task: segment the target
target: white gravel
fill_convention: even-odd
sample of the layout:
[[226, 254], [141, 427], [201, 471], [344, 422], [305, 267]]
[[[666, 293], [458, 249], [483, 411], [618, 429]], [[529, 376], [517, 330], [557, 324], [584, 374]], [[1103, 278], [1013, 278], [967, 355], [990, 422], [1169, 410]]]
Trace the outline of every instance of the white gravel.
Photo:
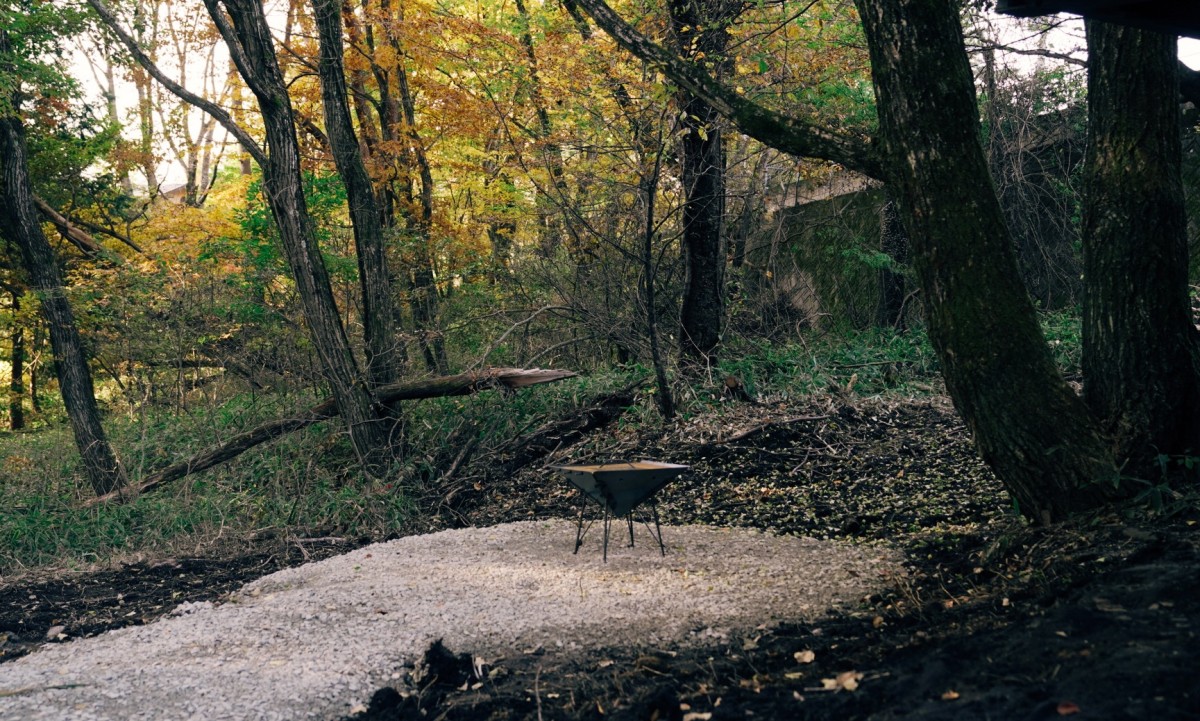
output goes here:
[[580, 553], [573, 556], [574, 522], [561, 520], [510, 524], [404, 538], [273, 574], [246, 585], [229, 604], [184, 604], [172, 616], [144, 626], [51, 646], [0, 667], [0, 717], [3, 721], [189, 719], [197, 721], [339, 718], [366, 701], [377, 687], [402, 678], [402, 669], [418, 661], [431, 641], [441, 638], [451, 651], [473, 653], [492, 662], [542, 647], [551, 655], [607, 646], [659, 646], [678, 643], [703, 643], [777, 621], [811, 619], [840, 604], [854, 603], [901, 573], [899, 552], [731, 529], [696, 526], [663, 528], [668, 551], [664, 558], [643, 527], [638, 528], [636, 549], [622, 543], [623, 528], [614, 524], [607, 565], [601, 561], [599, 527], [592, 528]]

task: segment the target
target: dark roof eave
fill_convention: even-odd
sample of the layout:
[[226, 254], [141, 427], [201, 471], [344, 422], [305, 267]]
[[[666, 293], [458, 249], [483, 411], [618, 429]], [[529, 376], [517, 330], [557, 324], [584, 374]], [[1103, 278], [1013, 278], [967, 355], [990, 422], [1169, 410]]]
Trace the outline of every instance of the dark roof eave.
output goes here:
[[1026, 17], [1064, 12], [1078, 14], [1091, 19], [1142, 27], [1161, 32], [1200, 38], [1200, 3], [1171, 0], [998, 0], [996, 8], [998, 12], [1016, 16]]

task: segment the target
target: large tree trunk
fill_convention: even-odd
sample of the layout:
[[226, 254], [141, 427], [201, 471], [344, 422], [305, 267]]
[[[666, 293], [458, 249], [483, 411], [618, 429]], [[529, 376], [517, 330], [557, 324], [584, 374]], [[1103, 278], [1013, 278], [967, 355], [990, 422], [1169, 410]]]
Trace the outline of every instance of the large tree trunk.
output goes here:
[[1193, 454], [1200, 446], [1200, 380], [1197, 340], [1188, 297], [1188, 255], [1181, 169], [1181, 141], [1176, 38], [1154, 32], [1091, 21], [1087, 22], [1088, 62], [1089, 141], [1084, 173], [1083, 238], [1085, 273], [1083, 340], [1084, 397], [1111, 440], [1125, 475], [1154, 480], [1158, 477], [1157, 455]]
[[[684, 358], [705, 367], [715, 364], [724, 316], [725, 228], [725, 157], [722, 136], [722, 115], [706, 101], [686, 90], [681, 90], [678, 95], [685, 132], [681, 141], [682, 180], [685, 197], [682, 218], [682, 241], [686, 268], [685, 283], [680, 315], [680, 345]], [[716, 61], [719, 76], [728, 42], [726, 27], [729, 3], [724, 0], [672, 0], [669, 4], [673, 32], [678, 50], [683, 57], [710, 58]]]
[[1115, 492], [1117, 471], [1110, 450], [1101, 438], [1083, 403], [1060, 377], [1042, 335], [1033, 306], [1020, 281], [1014, 251], [990, 180], [981, 144], [972, 75], [966, 56], [955, 2], [951, 0], [858, 0], [871, 57], [878, 105], [886, 177], [897, 196], [910, 240], [913, 262], [923, 290], [930, 336], [941, 363], [950, 395], [971, 430], [980, 453], [997, 474], [1025, 516], [1046, 523], [1101, 502]]
[[[292, 272], [312, 339], [339, 411], [349, 429], [352, 444], [366, 472], [376, 476], [385, 472], [388, 462], [386, 430], [375, 411], [367, 385], [361, 375], [342, 326], [325, 267], [306, 206], [292, 108], [261, 3], [256, 0], [205, 0], [206, 6], [230, 48], [231, 55], [239, 71], [259, 103], [269, 149], [263, 168], [264, 189]], [[226, 19], [221, 3], [230, 13]]]
[[313, 0], [320, 50], [319, 70], [326, 129], [336, 166], [345, 186], [357, 253], [363, 307], [362, 316], [367, 352], [368, 376], [373, 387], [395, 382], [398, 376], [394, 350], [396, 339], [393, 300], [383, 237], [382, 216], [371, 179], [366, 169], [351, 120], [344, 72], [341, 0]]
[[[28, 171], [27, 155], [22, 124], [16, 114], [0, 118], [0, 162], [3, 188], [0, 194], [0, 214], [2, 233], [19, 248], [22, 261], [48, 324], [61, 393], [89, 482], [98, 496], [121, 488], [126, 482], [125, 473], [106, 438], [95, 399], [92, 377], [53, 252], [42, 230], [34, 203]], [[0, 30], [0, 52], [7, 52], [7, 37]]]

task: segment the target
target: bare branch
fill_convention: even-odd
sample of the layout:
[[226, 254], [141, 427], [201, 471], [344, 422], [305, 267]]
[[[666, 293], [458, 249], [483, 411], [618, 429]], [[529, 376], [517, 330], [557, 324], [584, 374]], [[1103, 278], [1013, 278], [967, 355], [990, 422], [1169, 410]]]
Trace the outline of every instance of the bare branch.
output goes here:
[[794, 156], [828, 160], [874, 178], [881, 178], [883, 174], [882, 164], [870, 143], [761, 106], [719, 82], [697, 65], [672, 54], [640, 33], [622, 19], [602, 0], [576, 0], [576, 4], [586, 12], [621, 46], [643, 60], [656, 66], [673, 81], [689, 92], [701, 98], [734, 123], [739, 131], [771, 147]]
[[266, 153], [252, 136], [237, 124], [228, 112], [218, 105], [191, 92], [164, 74], [120, 24], [107, 6], [100, 0], [86, 0], [108, 28], [112, 31], [140, 65], [167, 90], [186, 102], [206, 112], [214, 118], [232, 135], [236, 138], [246, 152], [261, 165], [266, 164]]

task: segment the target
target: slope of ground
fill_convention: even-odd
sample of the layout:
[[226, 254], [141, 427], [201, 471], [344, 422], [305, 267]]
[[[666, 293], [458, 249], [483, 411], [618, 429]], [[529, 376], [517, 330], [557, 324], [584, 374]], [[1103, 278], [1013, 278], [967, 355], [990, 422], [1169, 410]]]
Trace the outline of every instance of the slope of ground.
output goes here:
[[[648, 458], [689, 464], [692, 470], [660, 495], [663, 523], [749, 526], [799, 536], [899, 544], [909, 554], [911, 580], [835, 617], [715, 640], [705, 651], [653, 644], [614, 648], [562, 662], [530, 653], [478, 674], [450, 649], [431, 654], [418, 694], [382, 689], [362, 718], [641, 718], [645, 719], [796, 718], [829, 719], [880, 718], [1200, 718], [1200, 703], [1192, 677], [1200, 661], [1194, 628], [1200, 616], [1200, 557], [1193, 528], [1199, 518], [1194, 502], [1164, 494], [1157, 509], [1094, 517], [1051, 529], [1027, 529], [1006, 507], [998, 484], [976, 459], [963, 427], [945, 401], [850, 401], [837, 397], [795, 404], [736, 405], [688, 419], [662, 433], [612, 426], [547, 458], [552, 463]], [[244, 559], [175, 559], [175, 568], [142, 566], [95, 576], [0, 587], [0, 629], [10, 639], [0, 650], [11, 656], [42, 640], [50, 623], [79, 634], [144, 621], [188, 599], [218, 597], [227, 587], [207, 581], [214, 568], [232, 584], [239, 572], [249, 579], [329, 545], [342, 549], [355, 544], [283, 537], [259, 541], [259, 552]], [[421, 530], [576, 515], [578, 495], [556, 474], [539, 466], [499, 478], [488, 475], [504, 458], [482, 458], [423, 499], [430, 511]]]

